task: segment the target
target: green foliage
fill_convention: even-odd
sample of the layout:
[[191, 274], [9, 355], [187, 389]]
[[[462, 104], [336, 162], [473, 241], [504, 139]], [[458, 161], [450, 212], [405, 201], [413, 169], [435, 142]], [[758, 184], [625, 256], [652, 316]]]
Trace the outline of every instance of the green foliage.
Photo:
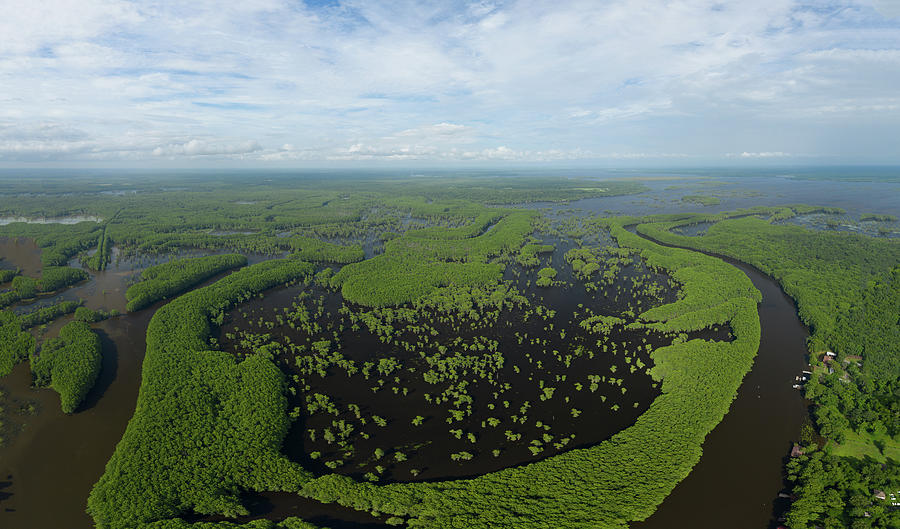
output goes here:
[[546, 267], [538, 271], [538, 278], [535, 283], [538, 287], [550, 287], [553, 283], [553, 279], [557, 276], [557, 272], [554, 268]]
[[62, 412], [69, 414], [75, 411], [96, 381], [101, 368], [102, 354], [100, 339], [85, 322], [71, 322], [61, 328], [59, 338], [46, 340], [42, 345], [39, 355], [32, 358], [31, 369], [38, 386], [49, 386], [60, 394]]
[[899, 219], [897, 216], [885, 214], [876, 214], [868, 213], [860, 215], [860, 221], [866, 221], [889, 222], [895, 222]]
[[109, 237], [108, 223], [101, 228], [99, 237], [97, 241], [97, 248], [95, 253], [91, 256], [83, 259], [83, 263], [89, 268], [93, 270], [104, 270], [110, 262], [110, 258], [112, 247], [112, 239]]
[[[340, 286], [343, 295], [347, 300], [366, 306], [383, 307], [412, 302], [429, 294], [438, 288], [451, 285], [464, 286], [486, 285], [500, 279], [505, 266], [488, 259], [519, 249], [526, 235], [532, 231], [533, 212], [512, 211], [505, 214], [495, 212], [461, 228], [452, 229], [448, 228], [411, 231], [386, 243], [384, 254], [371, 259], [343, 267], [331, 280], [332, 286]], [[498, 215], [502, 217], [494, 222]]]
[[63, 301], [47, 307], [44, 307], [33, 312], [21, 316], [21, 323], [23, 328], [28, 328], [50, 322], [62, 316], [76, 311], [81, 306], [81, 300], [77, 301]]
[[0, 311], [0, 377], [9, 374], [17, 363], [26, 359], [35, 351], [35, 339], [31, 334], [23, 330], [21, 319], [10, 311]]
[[365, 255], [362, 247], [358, 245], [346, 246], [330, 243], [309, 237], [295, 236], [290, 239], [291, 246], [293, 251], [292, 257], [306, 261], [325, 262], [343, 264], [351, 263], [363, 260]]
[[18, 270], [14, 270], [0, 269], [0, 284], [5, 283], [10, 281], [21, 272]]
[[237, 363], [231, 354], [209, 349], [213, 321], [227, 308], [263, 290], [311, 274], [311, 264], [293, 260], [273, 260], [246, 267], [206, 287], [188, 293], [160, 308], [149, 322], [140, 393], [135, 412], [104, 473], [91, 492], [87, 508], [99, 528], [130, 528], [191, 512], [228, 515], [247, 514], [238, 497], [241, 490], [297, 490], [311, 475], [280, 454], [280, 446], [289, 426], [282, 373], [264, 356], [256, 355]]
[[30, 277], [24, 276], [15, 276], [12, 281], [12, 287], [19, 299], [27, 299], [35, 297], [39, 291], [39, 285], [38, 281]]
[[703, 195], [685, 195], [680, 199], [684, 202], [695, 203], [704, 206], [711, 206], [720, 204], [720, 199], [716, 197]]
[[81, 306], [75, 309], [74, 320], [90, 323], [95, 323], [106, 319], [110, 317], [118, 315], [117, 311], [113, 310], [109, 312], [103, 311], [97, 311]]
[[255, 520], [242, 524], [238, 524], [226, 521], [212, 522], [199, 522], [191, 523], [179, 518], [158, 521], [143, 525], [144, 529], [328, 529], [327, 527], [315, 525], [298, 518], [290, 517], [278, 522], [263, 519]]
[[38, 283], [39, 290], [43, 292], [51, 292], [65, 288], [87, 279], [91, 276], [88, 273], [80, 269], [62, 266], [47, 266], [42, 271], [41, 277]]
[[[805, 448], [803, 455], [791, 459], [787, 466], [788, 480], [793, 483], [792, 491], [796, 498], [786, 516], [786, 523], [793, 529], [811, 529], [815, 527], [890, 529], [900, 526], [900, 511], [891, 507], [889, 496], [900, 491], [900, 463], [890, 459], [883, 465], [871, 459], [861, 460], [831, 456], [817, 449], [813, 445]], [[876, 491], [882, 491], [889, 498], [881, 499], [876, 497]]]
[[15, 275], [12, 279], [12, 291], [0, 293], [0, 307], [4, 307], [25, 299], [35, 298], [40, 292], [52, 292], [72, 285], [88, 278], [88, 274], [82, 270], [61, 266], [46, 266], [43, 271], [41, 279], [37, 280], [28, 276]]
[[141, 273], [142, 281], [128, 288], [126, 295], [128, 302], [126, 307], [129, 312], [137, 311], [157, 301], [171, 297], [192, 287], [228, 269], [246, 265], [247, 259], [243, 255], [233, 254], [179, 259], [147, 268]]
[[552, 253], [555, 249], [553, 245], [547, 245], [541, 244], [529, 243], [523, 246], [516, 258], [517, 263], [526, 268], [534, 267], [540, 265], [540, 260], [538, 256], [545, 253]]
[[[900, 419], [894, 406], [900, 386], [900, 328], [896, 319], [900, 301], [900, 241], [839, 232], [815, 231], [792, 225], [775, 225], [754, 216], [727, 219], [745, 213], [734, 212], [712, 216], [696, 216], [674, 222], [638, 225], [638, 231], [661, 241], [727, 255], [749, 263], [775, 278], [797, 303], [799, 316], [811, 329], [810, 350], [818, 354], [829, 348], [839, 353], [833, 374], [817, 379], [807, 387], [807, 396], [820, 407], [815, 413], [818, 425], [826, 435], [840, 441], [846, 429], [863, 430], [884, 427], [891, 436], [900, 433]], [[674, 226], [703, 220], [716, 222], [703, 237], [684, 237], [668, 231]], [[824, 210], [809, 206], [789, 206], [787, 210], [796, 214]], [[862, 356], [861, 369], [856, 366], [857, 360], [845, 360], [849, 354]], [[787, 214], [777, 213], [779, 219]]]

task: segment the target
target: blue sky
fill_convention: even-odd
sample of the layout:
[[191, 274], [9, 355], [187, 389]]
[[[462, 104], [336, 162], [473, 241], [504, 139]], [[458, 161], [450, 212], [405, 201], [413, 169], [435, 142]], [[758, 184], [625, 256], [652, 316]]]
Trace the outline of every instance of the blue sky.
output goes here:
[[636, 0], [452, 2], [292, 1], [192, 2], [99, 0], [11, 1], [0, 22], [0, 166], [256, 166], [517, 164], [680, 165], [762, 163], [807, 164], [900, 162], [900, 0], [801, 3], [787, 0], [721, 1]]

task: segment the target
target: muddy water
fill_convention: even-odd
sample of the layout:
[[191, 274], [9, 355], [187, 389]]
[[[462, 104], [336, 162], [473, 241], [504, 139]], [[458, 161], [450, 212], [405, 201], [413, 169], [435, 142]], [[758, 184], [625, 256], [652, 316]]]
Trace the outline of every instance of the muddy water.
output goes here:
[[685, 480], [679, 483], [654, 514], [645, 522], [631, 524], [634, 529], [668, 529], [681, 527], [750, 529], [773, 528], [777, 526], [775, 519], [786, 508], [785, 504], [774, 504], [778, 494], [784, 487], [782, 467], [793, 442], [798, 439], [800, 426], [807, 413], [806, 404], [799, 391], [792, 388], [793, 378], [805, 368], [807, 329], [798, 318], [795, 304], [774, 281], [749, 265], [721, 256], [716, 256], [740, 268], [761, 292], [763, 299], [758, 308], [762, 331], [760, 348], [752, 370], [745, 378], [728, 414], [708, 436], [703, 446], [703, 456]]
[[[147, 310], [136, 314], [104, 321], [94, 326], [101, 338], [103, 347], [103, 364], [100, 377], [77, 413], [67, 417], [61, 412], [58, 395], [49, 389], [31, 389], [31, 374], [27, 363], [19, 364], [12, 374], [0, 380], [7, 409], [6, 420], [9, 431], [5, 445], [0, 450], [0, 528], [89, 528], [94, 526], [85, 511], [86, 499], [92, 486], [100, 476], [134, 409], [140, 378], [140, 368], [143, 357], [146, 328], [153, 311]], [[19, 413], [18, 407], [34, 408], [34, 413]]]
[[0, 269], [14, 269], [18, 268], [22, 270], [23, 275], [38, 278], [43, 265], [40, 258], [40, 248], [36, 245], [32, 239], [8, 237], [0, 237]]
[[[93, 325], [101, 338], [103, 349], [103, 363], [98, 381], [76, 413], [67, 417], [61, 412], [58, 395], [50, 389], [32, 389], [30, 368], [27, 362], [18, 365], [10, 375], [0, 379], [0, 406], [4, 407], [2, 436], [5, 440], [0, 447], [0, 529], [39, 528], [89, 529], [94, 525], [85, 511], [87, 497], [93, 484], [97, 481], [133, 413], [139, 387], [147, 324], [155, 311], [164, 301], [137, 313], [124, 315]], [[139, 268], [169, 260], [172, 255], [140, 260], [126, 259], [104, 271], [91, 273], [91, 279], [61, 293], [41, 296], [37, 301], [15, 307], [16, 312], [24, 312], [65, 299], [83, 299], [88, 308], [125, 311], [125, 291]], [[30, 239], [1, 238], [0, 246], [1, 263], [10, 268], [21, 267], [25, 274], [38, 277], [41, 269], [40, 250]], [[69, 315], [33, 330], [39, 339], [58, 335], [59, 328], [73, 318]], [[250, 262], [264, 260], [264, 256], [253, 255]], [[220, 275], [204, 283], [215, 281]]]

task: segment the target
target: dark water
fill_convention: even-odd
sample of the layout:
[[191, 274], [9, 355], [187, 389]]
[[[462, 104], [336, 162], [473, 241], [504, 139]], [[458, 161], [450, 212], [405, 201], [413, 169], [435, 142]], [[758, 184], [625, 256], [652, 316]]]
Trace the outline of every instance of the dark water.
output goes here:
[[[431, 320], [432, 314], [421, 313], [416, 325], [426, 324], [435, 331], [430, 344], [410, 349], [382, 343], [378, 336], [363, 328], [356, 331], [337, 313], [344, 299], [339, 294], [310, 285], [283, 288], [228, 312], [218, 340], [224, 349], [252, 355], [254, 349], [226, 336], [237, 329], [289, 338], [296, 345], [340, 336], [340, 353], [357, 363], [389, 357], [397, 357], [405, 368], [386, 378], [410, 393], [394, 394], [388, 387], [373, 393], [376, 376], [367, 381], [359, 374], [352, 376], [333, 366], [326, 376], [304, 376], [291, 353], [280, 354], [276, 361], [296, 390], [289, 406], [306, 410], [306, 394], [327, 394], [338, 410], [334, 416], [329, 413], [304, 414], [295, 422], [285, 441], [284, 453], [317, 473], [330, 473], [322, 460], [340, 460], [344, 464], [334, 471], [360, 478], [382, 466], [381, 481], [423, 481], [475, 476], [531, 461], [537, 457], [527, 449], [529, 441], [550, 433], [556, 441], [573, 436], [563, 448], [545, 442], [538, 459], [572, 448], [593, 445], [630, 426], [660, 392], [643, 368], [632, 372], [624, 354], [601, 352], [595, 344], [598, 338], [578, 326], [578, 311], [583, 316], [587, 307], [600, 314], [622, 313], [642, 300], [644, 309], [676, 300], [676, 291], [668, 286], [668, 276], [646, 269], [638, 258], [621, 270], [616, 283], [592, 293], [572, 273], [562, 256], [574, 243], [553, 238], [558, 250], [542, 260], [544, 266], [552, 263], [564, 285], [551, 288], [536, 287], [533, 283], [537, 268], [524, 270], [517, 266], [509, 266], [503, 279], [511, 281], [532, 303], [554, 309], [558, 314], [549, 320], [556, 330], [546, 331], [547, 322], [539, 318], [523, 319], [521, 309], [504, 310], [496, 323], [486, 328], [456, 328]], [[423, 393], [438, 394], [452, 383], [427, 384], [420, 375], [429, 368], [418, 356], [420, 349], [434, 354], [437, 344], [449, 344], [458, 337], [469, 341], [476, 336], [495, 340], [506, 362], [496, 372], [497, 386], [461, 371], [461, 379], [471, 383], [466, 390], [473, 399], [471, 415], [449, 426], [445, 421], [449, 404], [435, 405], [424, 402]], [[325, 316], [317, 319], [325, 328], [314, 336], [275, 321], [274, 315], [289, 307], [300, 292], [312, 295], [300, 301], [314, 315], [317, 300], [322, 300]], [[616, 329], [605, 342], [641, 344], [642, 339], [655, 349], [670, 343], [672, 338], [657, 333]], [[354, 447], [349, 454], [322, 439], [321, 432], [339, 418], [356, 427], [347, 441]], [[639, 277], [664, 289], [658, 300], [633, 291], [630, 281]], [[572, 358], [569, 366], [549, 352], [572, 353], [579, 344], [598, 354]], [[716, 340], [731, 339], [728, 329], [719, 327], [689, 335]], [[528, 401], [527, 423], [511, 423], [508, 417]], [[513, 331], [547, 340], [544, 345], [519, 344]], [[448, 430], [456, 428], [477, 435], [477, 443], [452, 437]], [[556, 389], [553, 398], [546, 400], [540, 398], [539, 380]], [[470, 461], [454, 462], [448, 455], [462, 451], [474, 454]], [[604, 378], [595, 392], [589, 390], [588, 372]], [[370, 422], [363, 425], [347, 408], [348, 403], [359, 405], [361, 416]], [[418, 332], [401, 331], [398, 340], [415, 344]], [[372, 413], [387, 419], [388, 428], [371, 426]], [[647, 349], [631, 353], [644, 364], [652, 364]], [[507, 429], [523, 435], [521, 441], [509, 442], [503, 434]], [[497, 428], [483, 426], [490, 416], [502, 418]], [[409, 426], [417, 414], [425, 418], [422, 426]], [[385, 450], [385, 457], [376, 460], [372, 455], [375, 449]], [[405, 456], [401, 463], [393, 459], [395, 449]], [[321, 452], [322, 457], [313, 461], [306, 454]], [[621, 386], [607, 382], [608, 378], [622, 379]], [[308, 437], [308, 428], [319, 432], [315, 439]], [[571, 409], [581, 410], [578, 417], [573, 419]], [[511, 390], [502, 391], [503, 383], [510, 383]], [[575, 383], [583, 384], [583, 390], [575, 390]], [[260, 318], [273, 326], [259, 325]], [[405, 369], [418, 369], [412, 376]], [[507, 400], [508, 410], [500, 403]]]

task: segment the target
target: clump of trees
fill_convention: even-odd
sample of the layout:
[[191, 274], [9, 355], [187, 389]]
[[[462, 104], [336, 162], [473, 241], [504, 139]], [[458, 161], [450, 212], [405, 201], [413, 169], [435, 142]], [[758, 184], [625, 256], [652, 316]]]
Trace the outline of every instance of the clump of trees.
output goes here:
[[53, 292], [73, 285], [90, 277], [88, 273], [79, 269], [61, 266], [48, 266], [43, 269], [41, 279], [36, 279], [21, 275], [13, 275], [11, 284], [12, 290], [0, 293], [0, 308], [11, 305], [21, 300], [30, 299], [35, 297], [42, 293]]
[[20, 270], [16, 269], [15, 270], [9, 269], [0, 269], [0, 284], [4, 283], [9, 282], [20, 273]]
[[8, 310], [0, 310], [0, 378], [10, 373], [17, 363], [27, 359], [33, 352], [35, 348], [35, 338], [28, 332], [24, 328], [20, 317]]
[[37, 386], [48, 386], [59, 393], [62, 412], [69, 414], [76, 410], [95, 383], [100, 372], [102, 360], [102, 351], [99, 337], [93, 332], [87, 323], [76, 321], [63, 325], [58, 338], [47, 339], [41, 346], [40, 353], [31, 359], [31, 369]]
[[110, 311], [94, 310], [81, 306], [75, 308], [74, 315], [75, 320], [90, 323], [95, 323], [113, 317], [118, 316], [118, 311], [114, 309]]
[[127, 303], [126, 307], [129, 312], [137, 311], [157, 301], [171, 297], [188, 289], [226, 270], [247, 264], [247, 257], [237, 254], [227, 254], [202, 257], [178, 259], [148, 268], [141, 272], [142, 281], [128, 288], [126, 292]]
[[[886, 529], [896, 527], [900, 524], [900, 511], [891, 506], [891, 498], [900, 488], [900, 463], [890, 458], [883, 464], [870, 459], [860, 460], [853, 458], [835, 456], [818, 449], [814, 443], [805, 447], [802, 455], [791, 459], [787, 465], [787, 474], [796, 497], [786, 515], [786, 523], [793, 529], [810, 529], [814, 527], [837, 527], [855, 529]], [[879, 490], [885, 495], [884, 499], [875, 496]]]
[[21, 323], [24, 328], [28, 328], [50, 322], [64, 315], [74, 313], [83, 303], [79, 300], [77, 301], [62, 301], [53, 305], [41, 308], [28, 314], [21, 316]]
[[155, 313], [148, 327], [142, 382], [136, 410], [101, 479], [95, 484], [88, 501], [88, 510], [98, 526], [113, 529], [124, 529], [190, 512], [231, 516], [248, 513], [238, 496], [241, 490], [297, 490], [311, 475], [281, 455], [280, 447], [289, 425], [283, 375], [265, 356], [254, 356], [238, 363], [231, 354], [210, 350], [211, 329], [224, 310], [268, 288], [304, 277], [313, 271], [311, 264], [295, 260], [272, 260], [244, 268], [204, 288], [197, 289], [174, 300]]

